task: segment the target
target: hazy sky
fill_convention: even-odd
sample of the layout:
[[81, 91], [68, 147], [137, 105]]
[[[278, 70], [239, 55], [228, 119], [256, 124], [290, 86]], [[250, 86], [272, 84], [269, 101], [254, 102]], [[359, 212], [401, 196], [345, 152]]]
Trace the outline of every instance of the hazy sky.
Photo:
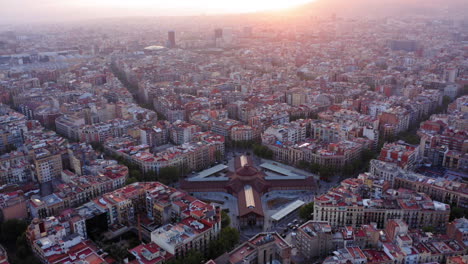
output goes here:
[[313, 1], [314, 0], [0, 0], [0, 23], [10, 23], [44, 21], [49, 21], [72, 20], [86, 18], [113, 17], [118, 16], [161, 15], [183, 15], [223, 13], [233, 13], [248, 12], [280, 9], [294, 6]]

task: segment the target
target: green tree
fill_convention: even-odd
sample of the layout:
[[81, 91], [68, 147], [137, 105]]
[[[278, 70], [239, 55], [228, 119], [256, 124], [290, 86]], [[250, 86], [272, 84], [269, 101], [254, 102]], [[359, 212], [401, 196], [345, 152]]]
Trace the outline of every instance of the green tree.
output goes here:
[[181, 174], [179, 168], [175, 167], [163, 167], [165, 168], [161, 168], [158, 175], [157, 176], [159, 181], [165, 184], [169, 184], [178, 181], [179, 178]]
[[451, 103], [452, 99], [448, 96], [444, 96], [443, 98], [442, 105], [447, 106]]
[[130, 178], [133, 178], [137, 180], [138, 181], [143, 181], [143, 178], [140, 170], [138, 169], [131, 169], [130, 171], [129, 169], [129, 174]]
[[25, 256], [30, 255], [30, 251], [27, 245], [27, 244], [23, 245], [20, 245], [17, 247], [16, 256], [17, 259], [21, 259]]
[[156, 172], [154, 171], [150, 171], [146, 173], [145, 172], [144, 177], [145, 181], [156, 181], [158, 180], [158, 176]]
[[5, 151], [4, 149], [3, 153], [8, 153], [14, 151], [18, 150], [17, 149], [17, 147], [13, 144], [9, 144], [5, 146]]
[[327, 166], [321, 166], [319, 170], [319, 174], [321, 179], [325, 180], [329, 180], [329, 178], [333, 176], [334, 172], [332, 168]]
[[214, 240], [209, 243], [208, 252], [208, 258], [210, 259], [214, 259], [218, 257], [224, 253], [225, 252], [224, 247], [225, 246], [221, 243], [219, 243], [219, 240]]
[[183, 262], [185, 264], [201, 264], [204, 259], [204, 258], [201, 252], [197, 251], [190, 251], [184, 259]]
[[372, 159], [376, 158], [378, 154], [374, 151], [368, 149], [364, 149], [362, 152], [362, 159], [365, 161], [370, 161]]
[[350, 175], [354, 174], [354, 168], [353, 164], [349, 163], [344, 166], [343, 167], [342, 172], [344, 175], [345, 176], [352, 176]]
[[214, 259], [225, 253], [230, 251], [236, 246], [239, 241], [240, 236], [238, 231], [234, 228], [230, 227], [224, 227], [220, 232], [218, 239], [213, 240], [209, 243], [206, 254], [206, 258], [205, 259], [201, 252], [190, 251], [182, 258], [171, 260], [166, 264], [198, 264], [202, 263], [208, 259]]
[[224, 251], [229, 251], [233, 249], [234, 247], [239, 241], [240, 236], [238, 230], [232, 227], [226, 227], [220, 231], [219, 241], [224, 247]]
[[454, 205], [451, 209], [450, 214], [450, 221], [453, 221], [455, 219], [464, 217], [468, 217], [468, 209], [461, 208], [459, 207], [454, 207]]
[[306, 221], [313, 219], [313, 217], [314, 203], [312, 202], [302, 206], [299, 210], [299, 217]]
[[204, 259], [205, 260], [201, 252], [193, 250], [192, 250], [188, 252], [187, 253], [183, 258], [179, 259], [175, 259], [167, 262], [167, 264], [200, 264], [204, 263]]
[[15, 244], [17, 240], [23, 233], [26, 230], [27, 224], [25, 221], [16, 219], [11, 219], [13, 220], [8, 220], [2, 223], [1, 228], [1, 234], [0, 238], [3, 243]]
[[215, 157], [216, 161], [219, 161], [217, 162], [221, 161], [222, 157], [223, 158], [222, 152], [218, 150], [216, 150], [215, 153]]
[[28, 224], [24, 221], [15, 219], [13, 220], [8, 220], [4, 222], [0, 225], [0, 241], [6, 248], [9, 254], [9, 259], [11, 264], [20, 264], [24, 263], [33, 264], [39, 264], [40, 262], [33, 254], [28, 245], [25, 232]]
[[138, 182], [138, 179], [134, 177], [129, 177], [128, 179], [127, 177], [126, 184], [127, 185], [129, 185], [133, 183]]
[[298, 168], [305, 170], [309, 170], [311, 165], [309, 162], [302, 160], [300, 162], [299, 160], [297, 167], [298, 165]]
[[431, 233], [435, 232], [435, 228], [432, 226], [426, 226], [422, 228], [422, 231], [425, 232], [431, 232]]
[[[437, 113], [445, 113], [447, 110], [449, 104], [451, 103], [452, 99], [448, 96], [444, 96], [442, 102], [442, 104], [437, 107], [434, 112]], [[426, 117], [425, 119], [427, 119]]]
[[418, 135], [416, 134], [417, 128], [418, 127], [414, 127], [413, 129], [403, 132], [402, 132], [399, 134], [394, 138], [393, 137], [393, 141], [402, 140], [409, 144], [411, 144], [416, 145], [420, 143], [420, 139]]
[[221, 212], [221, 223], [222, 229], [223, 229], [230, 226], [231, 220], [228, 214], [228, 212], [227, 214], [224, 210], [222, 211]]
[[320, 165], [316, 163], [311, 163], [310, 167], [310, 171], [313, 173], [319, 173], [320, 169]]
[[253, 145], [253, 150], [254, 154], [262, 158], [268, 159], [272, 159], [273, 157], [273, 151], [271, 150], [267, 147], [262, 145], [256, 144]]
[[98, 142], [94, 142], [90, 143], [90, 144], [94, 150], [96, 150], [100, 152], [104, 152], [104, 147], [102, 143]]
[[301, 115], [290, 116], [290, 122], [295, 121], [301, 119], [305, 119], [308, 117], [306, 116], [301, 114]]
[[465, 84], [461, 92], [461, 94], [462, 96], [467, 95], [468, 95], [468, 84]]

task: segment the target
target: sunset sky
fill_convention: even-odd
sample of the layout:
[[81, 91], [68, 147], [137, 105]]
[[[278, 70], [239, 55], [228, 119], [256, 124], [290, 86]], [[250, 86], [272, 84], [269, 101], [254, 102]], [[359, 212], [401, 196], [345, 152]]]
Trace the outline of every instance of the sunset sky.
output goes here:
[[314, 0], [237, 0], [233, 1], [227, 0], [174, 0], [170, 1], [166, 0], [17, 0], [13, 1], [9, 0], [0, 0], [0, 23], [20, 21], [55, 21], [86, 18], [113, 17], [118, 16], [165, 15], [192, 15], [205, 14], [228, 13], [236, 13], [275, 10], [291, 7], [313, 1]]
[[128, 8], [147, 8], [156, 9], [160, 8], [165, 9], [180, 9], [208, 10], [206, 11], [214, 10], [218, 12], [246, 12], [277, 9], [285, 8], [311, 1], [309, 0], [237, 0], [233, 1], [227, 0], [176, 0], [172, 1], [162, 0], [83, 0], [81, 1], [70, 1], [72, 5], [94, 7], [92, 6], [105, 7]]

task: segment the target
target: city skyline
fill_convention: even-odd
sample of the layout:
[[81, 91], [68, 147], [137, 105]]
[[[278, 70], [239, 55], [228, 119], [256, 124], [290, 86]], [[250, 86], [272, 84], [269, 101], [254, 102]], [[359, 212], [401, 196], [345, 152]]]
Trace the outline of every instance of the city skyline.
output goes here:
[[137, 17], [167, 17], [202, 16], [247, 15], [257, 19], [270, 16], [288, 17], [307, 16], [324, 16], [333, 14], [349, 18], [362, 16], [376, 18], [385, 16], [410, 15], [432, 15], [436, 17], [444, 17], [449, 15], [453, 17], [463, 17], [466, 13], [466, 0], [433, 0], [429, 1], [419, 0], [406, 1], [402, 0], [384, 0], [380, 1], [364, 0], [345, 1], [339, 0], [297, 0], [285, 1], [279, 0], [269, 1], [263, 0], [249, 1], [245, 0], [235, 1], [220, 1], [208, 0], [198, 1], [180, 0], [176, 1], [146, 0], [138, 0], [134, 1], [122, 0], [115, 1], [107, 0], [94, 1], [90, 0], [67, 0], [63, 1], [55, 0], [46, 0], [42, 1], [26, 0], [13, 1], [1, 0], [0, 25], [30, 24], [39, 23], [77, 22], [85, 20]]
[[135, 0], [131, 1], [127, 0], [101, 0], [97, 1], [87, 0], [78, 1], [72, 0], [47, 0], [39, 2], [29, 0], [9, 1], [2, 0], [0, 3], [2, 6], [0, 23], [50, 22], [70, 21], [101, 18], [120, 17], [155, 16], [180, 16], [234, 14], [249, 13], [267, 11], [279, 11], [315, 1], [316, 0], [292, 0], [288, 1], [276, 0], [262, 0], [250, 1], [246, 0], [232, 1], [218, 1], [210, 0], [194, 1], [184, 0], [172, 1], [150, 0]]

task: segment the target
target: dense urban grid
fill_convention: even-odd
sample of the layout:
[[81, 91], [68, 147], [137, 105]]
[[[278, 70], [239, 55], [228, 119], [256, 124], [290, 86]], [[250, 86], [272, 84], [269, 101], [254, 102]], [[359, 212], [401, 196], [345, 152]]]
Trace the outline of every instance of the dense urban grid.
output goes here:
[[114, 20], [77, 24], [21, 26], [0, 33], [0, 263], [88, 264], [113, 263], [152, 264], [289, 264], [293, 263], [364, 264], [468, 263], [468, 95], [468, 20], [431, 18], [422, 16], [373, 19], [361, 18], [349, 19], [333, 15], [296, 21], [247, 19], [240, 22], [202, 16], [183, 18], [125, 18], [117, 27]]

